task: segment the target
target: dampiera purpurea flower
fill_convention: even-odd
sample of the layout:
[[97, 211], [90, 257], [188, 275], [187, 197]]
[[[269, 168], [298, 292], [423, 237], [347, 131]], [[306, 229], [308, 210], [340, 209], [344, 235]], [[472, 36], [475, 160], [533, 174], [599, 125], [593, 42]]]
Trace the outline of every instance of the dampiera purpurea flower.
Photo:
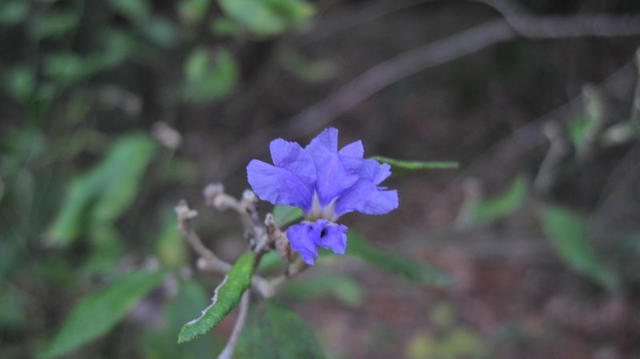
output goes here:
[[303, 148], [297, 142], [289, 142], [280, 138], [274, 140], [269, 144], [273, 165], [257, 160], [252, 160], [247, 167], [248, 182], [259, 198], [275, 205], [289, 205], [301, 208], [305, 214], [305, 220], [298, 224], [290, 226], [286, 233], [293, 250], [299, 252], [303, 260], [312, 266], [318, 254], [318, 247], [327, 248], [337, 254], [345, 254], [348, 227], [335, 222], [344, 214], [355, 211], [362, 213], [375, 215], [384, 214], [398, 207], [397, 191], [378, 186], [391, 174], [390, 165], [371, 159], [363, 159], [364, 149], [361, 141], [356, 141], [338, 149], [338, 130], [334, 128], [327, 128]]

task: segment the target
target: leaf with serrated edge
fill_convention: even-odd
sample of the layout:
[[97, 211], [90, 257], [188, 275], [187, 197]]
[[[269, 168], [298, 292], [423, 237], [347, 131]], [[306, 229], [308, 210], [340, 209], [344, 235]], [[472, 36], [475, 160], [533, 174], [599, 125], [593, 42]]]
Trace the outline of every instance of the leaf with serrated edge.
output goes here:
[[178, 343], [183, 343], [194, 339], [204, 334], [217, 325], [238, 303], [243, 293], [250, 285], [255, 259], [255, 253], [249, 252], [244, 254], [238, 259], [221, 284], [216, 289], [210, 305], [204, 309], [199, 317], [185, 324], [180, 331], [178, 338]]

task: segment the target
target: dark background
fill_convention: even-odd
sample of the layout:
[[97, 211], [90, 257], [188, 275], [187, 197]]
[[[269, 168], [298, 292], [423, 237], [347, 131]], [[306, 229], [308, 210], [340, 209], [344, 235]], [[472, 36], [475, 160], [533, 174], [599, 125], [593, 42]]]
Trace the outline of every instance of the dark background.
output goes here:
[[[218, 1], [141, 1], [139, 6], [125, 1], [69, 0], [19, 0], [0, 3], [0, 313], [0, 358], [34, 357], [52, 337], [79, 298], [96, 291], [125, 270], [170, 261], [178, 277], [196, 277], [208, 293], [220, 279], [196, 272], [189, 249], [174, 241], [164, 253], [158, 242], [178, 200], [185, 198], [201, 212], [195, 223], [205, 239], [224, 259], [233, 260], [245, 247], [238, 218], [206, 209], [200, 193], [208, 182], [223, 182], [229, 193], [239, 195], [247, 186], [244, 168], [251, 158], [267, 159], [268, 141], [279, 136], [305, 144], [327, 125], [339, 128], [341, 145], [362, 138], [367, 154], [422, 161], [459, 161], [459, 170], [398, 171], [386, 184], [400, 193], [400, 209], [381, 217], [350, 215], [344, 221], [380, 247], [405, 254], [450, 272], [457, 284], [447, 289], [415, 284], [345, 257], [305, 273], [298, 282], [346, 274], [357, 293], [345, 301], [325, 290], [309, 298], [292, 290], [282, 297], [311, 325], [330, 358], [634, 358], [640, 355], [639, 256], [640, 171], [638, 66], [634, 62], [640, 34], [639, 3], [634, 1], [315, 1], [310, 15], [288, 12], [285, 1], [272, 1], [283, 27], [273, 33], [234, 17]], [[116, 139], [134, 132], [160, 140], [140, 178], [135, 178], [122, 209], [102, 229], [78, 216], [78, 233], [62, 246], [50, 238], [52, 225], [68, 203], [73, 182], [99, 164]], [[169, 282], [137, 306], [125, 321], [99, 340], [68, 356], [75, 358], [160, 358], [155, 340], [174, 343], [173, 333], [153, 335], [162, 321], [162, 309], [172, 296]], [[552, 207], [579, 218], [586, 235], [576, 240], [554, 239], [545, 222]], [[524, 198], [499, 211], [492, 200], [509, 191], [515, 178], [522, 178]], [[512, 26], [498, 42], [480, 25], [506, 18]], [[120, 185], [123, 175], [118, 169], [107, 169], [105, 183]], [[217, 340], [227, 337], [234, 321], [225, 321], [216, 331]], [[178, 134], [180, 141], [169, 144], [161, 139]], [[601, 21], [601, 16], [618, 16], [616, 21]], [[166, 253], [178, 253], [172, 263]]]

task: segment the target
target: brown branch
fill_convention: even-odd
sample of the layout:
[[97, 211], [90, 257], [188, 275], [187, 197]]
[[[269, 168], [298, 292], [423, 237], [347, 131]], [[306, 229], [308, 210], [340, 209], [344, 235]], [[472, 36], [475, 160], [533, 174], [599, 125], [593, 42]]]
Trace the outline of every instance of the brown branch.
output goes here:
[[[192, 248], [200, 257], [196, 264], [199, 270], [225, 274], [231, 269], [232, 265], [224, 261], [215, 255], [214, 252], [205, 246], [196, 232], [191, 228], [190, 220], [197, 215], [197, 212], [189, 208], [186, 201], [182, 200], [175, 208], [178, 219], [178, 226]], [[274, 295], [274, 290], [267, 280], [255, 274], [252, 278], [252, 287], [258, 291], [264, 297], [270, 297]]]
[[[325, 98], [296, 115], [275, 131], [281, 136], [296, 138], [313, 133], [325, 126], [341, 115], [392, 84], [432, 67], [452, 61], [499, 43], [522, 37], [539, 40], [585, 37], [615, 37], [640, 35], [640, 16], [584, 15], [543, 17], [524, 15], [516, 15], [513, 7], [498, 9], [506, 18], [481, 24], [448, 37], [408, 51], [376, 65], [342, 86]], [[240, 145], [225, 155], [229, 163], [236, 164], [250, 154], [260, 151], [273, 136], [269, 130], [254, 132]], [[236, 168], [227, 168], [227, 173], [231, 170]], [[488, 4], [499, 4], [482, 1]]]
[[238, 316], [236, 320], [235, 324], [230, 337], [225, 347], [218, 357], [218, 359], [232, 359], [234, 351], [242, 330], [246, 321], [246, 319], [250, 302], [250, 295], [248, 290], [245, 290], [240, 302]]
[[196, 211], [190, 209], [185, 201], [181, 200], [175, 209], [178, 219], [178, 227], [186, 238], [188, 242], [197, 254], [206, 261], [209, 267], [219, 272], [226, 273], [231, 269], [231, 265], [217, 257], [212, 251], [203, 244], [200, 238], [191, 226], [190, 220], [197, 215]]

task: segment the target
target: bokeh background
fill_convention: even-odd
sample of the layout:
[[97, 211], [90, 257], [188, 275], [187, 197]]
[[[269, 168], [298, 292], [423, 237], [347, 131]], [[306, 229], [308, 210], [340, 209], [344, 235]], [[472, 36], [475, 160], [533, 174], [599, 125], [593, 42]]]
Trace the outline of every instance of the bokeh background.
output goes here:
[[636, 55], [640, 37], [640, 2], [629, 0], [420, 1], [345, 0], [2, 0], [0, 12], [0, 358], [34, 358], [45, 349], [80, 299], [101, 289], [124, 273], [139, 268], [166, 268], [172, 273], [117, 324], [96, 340], [62, 357], [77, 358], [210, 358], [230, 332], [234, 320], [227, 319], [205, 340], [179, 346], [175, 344], [178, 327], [201, 311], [221, 277], [197, 271], [194, 256], [176, 229], [173, 207], [183, 197], [200, 212], [194, 223], [207, 244], [230, 262], [246, 248], [239, 218], [205, 208], [201, 190], [209, 182], [223, 182], [229, 193], [239, 195], [247, 186], [244, 168], [251, 158], [267, 159], [268, 141], [276, 136], [305, 143], [327, 125], [339, 128], [343, 144], [362, 138], [367, 154], [410, 160], [460, 162], [459, 170], [397, 171], [387, 184], [399, 191], [401, 208], [383, 217], [349, 216], [344, 221], [381, 249], [401, 253], [450, 273], [456, 284], [442, 288], [406, 280], [347, 257], [329, 259], [287, 286], [278, 298], [295, 309], [314, 330], [329, 358], [582, 358], [615, 359], [640, 357], [640, 189], [640, 96]]

